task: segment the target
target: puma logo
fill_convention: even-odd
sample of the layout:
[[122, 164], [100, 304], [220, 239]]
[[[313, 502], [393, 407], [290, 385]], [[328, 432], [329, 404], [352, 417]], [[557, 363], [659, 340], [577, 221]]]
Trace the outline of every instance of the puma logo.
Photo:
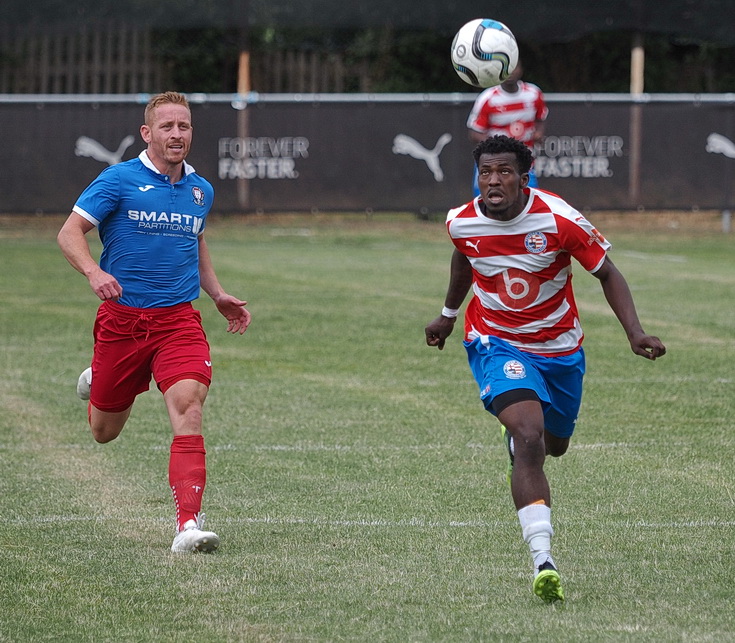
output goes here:
[[98, 161], [107, 162], [110, 166], [121, 162], [122, 156], [130, 145], [132, 145], [135, 139], [131, 134], [123, 138], [117, 150], [113, 152], [108, 150], [95, 140], [85, 136], [81, 136], [76, 140], [75, 154], [78, 156], [90, 157]]
[[479, 255], [479, 245], [480, 241], [478, 238], [477, 242], [474, 243], [468, 240], [465, 241], [465, 243], [466, 247], [470, 247], [473, 248]]
[[729, 158], [735, 158], [735, 144], [731, 140], [724, 136], [716, 133], [711, 133], [707, 138], [706, 151], [709, 153], [719, 153]]
[[430, 150], [425, 148], [416, 140], [404, 134], [399, 134], [394, 138], [392, 150], [394, 154], [404, 154], [416, 159], [424, 161], [434, 177], [435, 181], [440, 182], [444, 180], [444, 174], [440, 165], [439, 156], [444, 147], [452, 140], [451, 134], [445, 132], [438, 140], [434, 148]]

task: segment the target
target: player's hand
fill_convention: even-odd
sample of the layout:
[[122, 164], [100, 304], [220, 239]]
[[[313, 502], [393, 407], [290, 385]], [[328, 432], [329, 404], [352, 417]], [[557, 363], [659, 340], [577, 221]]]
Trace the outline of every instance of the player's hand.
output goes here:
[[227, 332], [243, 334], [247, 329], [251, 321], [251, 316], [249, 312], [245, 307], [248, 302], [239, 299], [227, 294], [224, 294], [215, 300], [215, 304], [220, 313], [228, 320], [228, 325]]
[[664, 345], [658, 337], [646, 335], [642, 333], [634, 336], [630, 338], [630, 344], [633, 352], [650, 360], [654, 360], [666, 354], [666, 349]]
[[451, 334], [453, 330], [456, 318], [448, 318], [441, 315], [426, 326], [425, 330], [426, 342], [428, 346], [436, 346], [439, 350], [443, 350], [446, 340]]
[[117, 301], [121, 296], [123, 291], [122, 287], [114, 277], [108, 273], [99, 268], [88, 276], [90, 286], [96, 295], [103, 301]]

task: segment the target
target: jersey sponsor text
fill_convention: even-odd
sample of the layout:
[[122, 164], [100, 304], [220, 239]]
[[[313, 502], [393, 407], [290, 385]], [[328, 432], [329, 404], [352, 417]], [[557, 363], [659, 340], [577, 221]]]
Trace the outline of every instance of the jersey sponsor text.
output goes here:
[[137, 221], [139, 227], [144, 228], [169, 231], [188, 232], [197, 234], [201, 231], [203, 219], [192, 215], [177, 213], [155, 212], [147, 212], [143, 210], [128, 210], [128, 218], [133, 221]]

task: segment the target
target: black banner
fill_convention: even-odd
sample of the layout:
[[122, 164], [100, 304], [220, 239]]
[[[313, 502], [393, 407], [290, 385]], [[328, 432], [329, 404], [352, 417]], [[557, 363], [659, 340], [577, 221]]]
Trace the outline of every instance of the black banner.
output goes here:
[[[193, 101], [194, 143], [189, 162], [216, 187], [216, 212], [327, 211], [380, 211], [441, 212], [471, 199], [472, 149], [465, 125], [473, 95], [411, 95], [250, 97], [249, 101], [219, 96]], [[558, 193], [580, 209], [733, 209], [735, 170], [735, 102], [731, 96], [665, 98], [634, 102], [627, 97], [561, 96], [546, 95], [550, 110], [544, 141], [536, 147], [536, 170], [541, 188]], [[82, 189], [106, 166], [136, 156], [144, 147], [139, 132], [146, 97], [53, 98], [0, 100], [5, 143], [0, 153], [3, 189], [0, 213], [68, 213]]]

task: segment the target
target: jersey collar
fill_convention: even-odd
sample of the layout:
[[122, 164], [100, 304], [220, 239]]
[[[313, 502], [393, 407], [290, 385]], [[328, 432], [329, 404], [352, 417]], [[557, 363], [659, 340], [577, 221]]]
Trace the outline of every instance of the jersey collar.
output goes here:
[[[146, 150], [143, 150], [139, 155], [139, 160], [149, 169], [157, 174], [161, 174], [159, 170], [157, 169], [148, 156]], [[185, 161], [183, 163], [183, 175], [186, 176], [190, 174], [195, 172], [195, 169]]]

